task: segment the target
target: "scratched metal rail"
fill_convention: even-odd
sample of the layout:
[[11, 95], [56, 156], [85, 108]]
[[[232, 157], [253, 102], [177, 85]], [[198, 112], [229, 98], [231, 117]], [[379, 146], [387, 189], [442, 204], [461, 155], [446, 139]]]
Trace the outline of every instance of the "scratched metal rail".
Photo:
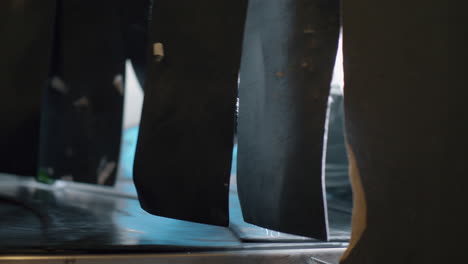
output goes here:
[[[60, 181], [51, 186], [39, 183], [27, 178], [1, 174], [0, 199], [0, 263], [63, 263], [64, 259], [74, 256], [81, 263], [93, 263], [108, 258], [114, 259], [116, 263], [127, 263], [131, 259], [136, 263], [147, 263], [148, 259], [160, 259], [161, 263], [176, 263], [188, 257], [187, 253], [193, 253], [193, 263], [211, 260], [218, 264], [221, 256], [229, 263], [260, 263], [265, 258], [272, 260], [267, 263], [313, 263], [312, 256], [334, 264], [343, 251], [349, 237], [349, 230], [346, 224], [349, 215], [339, 210], [332, 214], [332, 223], [336, 222], [332, 241], [326, 242], [283, 234], [243, 223], [235, 190], [231, 190], [231, 214], [232, 222], [230, 228], [226, 228], [192, 223], [149, 215], [141, 209], [135, 196], [132, 183], [125, 180], [119, 183], [116, 189], [105, 187], [97, 187]], [[312, 262], [303, 262], [308, 258]]]
[[[131, 175], [136, 137], [139, 130], [135, 127], [126, 130], [124, 134], [119, 179], [115, 188], [62, 181], [57, 181], [52, 185], [38, 183], [33, 178], [4, 174], [0, 174], [0, 263], [209, 263], [337, 263], [347, 244], [350, 233], [350, 201], [332, 189], [342, 186], [336, 164], [327, 164], [328, 183], [332, 194], [328, 198], [331, 233], [331, 240], [327, 242], [285, 234], [244, 223], [238, 198], [235, 177], [231, 177], [230, 200], [230, 214], [231, 222], [228, 228], [193, 223], [150, 215], [141, 209], [136, 197]], [[329, 146], [331, 155], [338, 157], [335, 150]], [[238, 154], [234, 148], [234, 157]]]

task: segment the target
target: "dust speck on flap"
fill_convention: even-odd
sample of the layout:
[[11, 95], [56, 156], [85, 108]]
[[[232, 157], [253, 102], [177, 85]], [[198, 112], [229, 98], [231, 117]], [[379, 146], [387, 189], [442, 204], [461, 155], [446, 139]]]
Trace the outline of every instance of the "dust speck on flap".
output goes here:
[[113, 84], [114, 86], [120, 94], [121, 95], [125, 94], [124, 93], [124, 83], [122, 74], [119, 74], [114, 77]]
[[116, 167], [116, 162], [112, 161], [107, 162], [107, 157], [103, 156], [105, 157], [102, 157], [99, 165], [97, 171], [97, 183], [103, 185], [101, 184], [105, 184], [105, 183], [112, 174]]
[[58, 92], [62, 94], [65, 94], [69, 92], [69, 89], [65, 83], [60, 77], [56, 76], [54, 76], [51, 80], [50, 82], [51, 88]]
[[154, 55], [157, 62], [161, 62], [165, 56], [164, 47], [162, 43], [158, 42], [153, 44], [153, 55]]
[[80, 108], [85, 108], [89, 106], [90, 104], [90, 102], [88, 98], [84, 96], [82, 96], [73, 103], [74, 106]]

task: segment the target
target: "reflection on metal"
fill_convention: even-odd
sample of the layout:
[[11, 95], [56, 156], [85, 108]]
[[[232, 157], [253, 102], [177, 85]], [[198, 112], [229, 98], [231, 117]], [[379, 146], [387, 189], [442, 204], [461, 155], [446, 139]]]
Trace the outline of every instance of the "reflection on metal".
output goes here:
[[272, 264], [337, 264], [339, 260], [339, 256], [343, 253], [343, 249], [282, 249], [280, 250], [245, 250], [218, 252], [207, 252], [193, 253], [189, 252], [176, 254], [140, 254], [130, 255], [126, 254], [122, 255], [117, 254], [101, 255], [72, 255], [50, 256], [30, 256], [0, 257], [0, 263], [19, 264], [27, 263], [30, 264], [61, 264], [65, 263], [74, 264], [87, 263], [85, 264], [96, 263], [133, 264], [166, 263], [164, 264], [179, 263], [204, 264], [217, 264], [221, 263], [226, 264], [263, 264], [267, 263]]
[[56, 0], [30, 1], [0, 0], [0, 80], [1, 87], [0, 102], [0, 167], [3, 172], [14, 173], [22, 175], [32, 175], [37, 173], [37, 163], [39, 139], [39, 126], [42, 92], [47, 82], [50, 54], [54, 24]]
[[[36, 214], [8, 203], [0, 203], [0, 246], [2, 254], [46, 254], [30, 257], [0, 258], [0, 263], [74, 263], [103, 263], [154, 263], [166, 261], [167, 254], [142, 255], [138, 253], [145, 252], [160, 253], [175, 252], [167, 263], [185, 262], [187, 257], [194, 256], [193, 263], [199, 263], [200, 251], [214, 251], [203, 255], [205, 263], [219, 263], [221, 257], [227, 263], [281, 263], [285, 260], [295, 263], [321, 263], [317, 260], [335, 263], [348, 244], [350, 221], [349, 205], [331, 195], [328, 203], [331, 214], [331, 242], [321, 242], [308, 238], [281, 233], [248, 224], [243, 221], [238, 198], [236, 177], [231, 177], [230, 190], [230, 215], [231, 221], [229, 229], [191, 223], [149, 215], [140, 209], [133, 183], [131, 171], [138, 128], [132, 128], [125, 131], [125, 141], [120, 158], [122, 166], [115, 188], [57, 180], [53, 185], [38, 183], [34, 179], [0, 174], [0, 194], [14, 198], [38, 209], [39, 213], [48, 217], [47, 231], [41, 231], [41, 223]], [[90, 253], [132, 253], [132, 255], [103, 255], [95, 257], [73, 257], [66, 255], [51, 258], [45, 255], [58, 251], [64, 254], [86, 251]], [[287, 258], [279, 256], [285, 249], [294, 249], [288, 252], [295, 256]], [[249, 253], [255, 252], [265, 252], [265, 257]], [[304, 258], [296, 254], [300, 248]], [[230, 249], [232, 253], [221, 254]], [[235, 147], [234, 158], [238, 155]]]
[[147, 249], [157, 252], [167, 248], [174, 249], [194, 250], [194, 248], [221, 248], [240, 247], [241, 243], [229, 229], [220, 227], [191, 223], [172, 219], [153, 216], [143, 211], [131, 190], [133, 189], [132, 183], [118, 184], [120, 190], [114, 190], [108, 187], [89, 186], [68, 182], [58, 181], [52, 186], [9, 175], [0, 175], [0, 193], [16, 199], [32, 207], [36, 208], [50, 219], [47, 230], [42, 229], [35, 215], [21, 208], [10, 204], [0, 203], [0, 246], [2, 252], [25, 253], [60, 251], [84, 252], [123, 251]]
[[[54, 35], [54, 43], [46, 49], [51, 51], [51, 66], [47, 69], [51, 76], [57, 76], [51, 80], [49, 89], [44, 90], [42, 103], [39, 162], [41, 167], [53, 167], [56, 173], [50, 178], [59, 179], [64, 175], [73, 175], [67, 178], [79, 182], [104, 184], [109, 186], [114, 185], [116, 174], [111, 163], [99, 176], [95, 173], [101, 158], [106, 155], [109, 162], [116, 162], [119, 152], [121, 137], [123, 101], [122, 95], [126, 55], [125, 30], [126, 22], [124, 18], [127, 10], [122, 10], [121, 0], [118, 5], [113, 0], [87, 1], [57, 1], [58, 5], [53, 16], [56, 20]], [[73, 148], [73, 155], [64, 155], [68, 148]], [[89, 23], [84, 21], [94, 21]]]
[[[183, 257], [187, 257], [186, 252], [221, 251], [231, 250], [234, 252], [226, 255], [228, 261], [238, 261], [252, 256], [253, 261], [261, 257], [251, 252], [261, 252], [272, 255], [263, 258], [275, 257], [279, 259], [284, 249], [295, 249], [290, 252], [310, 252], [314, 254], [335, 254], [337, 259], [347, 245], [346, 241], [340, 242], [322, 242], [297, 239], [284, 239], [287, 235], [253, 226], [251, 239], [248, 233], [241, 237], [232, 229], [193, 223], [149, 215], [141, 209], [135, 195], [133, 184], [127, 180], [119, 181], [115, 188], [62, 181], [57, 181], [52, 185], [38, 183], [31, 179], [7, 175], [0, 175], [0, 193], [16, 199], [38, 209], [39, 213], [47, 215], [47, 229], [43, 229], [37, 215], [10, 204], [0, 203], [0, 246], [3, 254], [48, 254], [52, 252], [62, 252], [63, 254], [84, 252], [91, 253], [110, 253], [114, 252], [135, 254], [143, 252], [178, 252], [182, 255], [175, 255], [174, 261]], [[232, 203], [235, 199], [231, 198], [231, 215], [239, 224], [242, 220], [238, 203]], [[154, 258], [164, 259], [168, 255], [132, 255], [135, 259], [145, 261]], [[208, 261], [215, 263], [224, 255], [219, 252], [209, 254]], [[275, 235], [269, 239], [256, 239], [254, 233], [269, 232], [265, 235]], [[306, 259], [298, 255], [290, 258], [292, 263]], [[27, 261], [43, 261], [45, 258], [28, 258]], [[120, 257], [116, 259], [125, 263], [130, 257]], [[80, 257], [81, 260], [96, 261], [89, 257]], [[96, 259], [113, 258], [117, 256], [101, 256]], [[67, 257], [57, 257], [53, 261], [63, 260]], [[8, 263], [14, 259], [1, 258]], [[193, 263], [198, 263], [196, 257]], [[259, 263], [257, 262], [241, 262], [245, 263]], [[235, 190], [231, 190], [232, 197]]]
[[332, 264], [328, 262], [326, 262], [324, 261], [313, 257], [310, 258], [317, 264]]
[[[278, 232], [250, 224], [245, 222], [242, 217], [237, 190], [237, 184], [234, 177], [232, 177], [230, 186], [230, 213], [231, 219], [230, 228], [242, 241], [257, 242], [311, 242], [318, 243], [319, 240], [307, 237]], [[332, 196], [327, 203], [328, 207], [330, 227], [330, 233], [329, 242], [323, 243], [330, 245], [330, 242], [336, 243], [339, 246], [341, 246], [349, 241], [350, 235], [351, 212], [350, 211], [351, 206], [349, 201], [343, 201]]]
[[[0, 174], [0, 193], [7, 195], [37, 208], [49, 216], [51, 221], [46, 240], [38, 239], [41, 231], [37, 225], [35, 216], [14, 207], [0, 203], [0, 226], [5, 227], [0, 230], [0, 248], [28, 251], [32, 248], [51, 246], [58, 248], [62, 245], [78, 250], [85, 248], [94, 250], [111, 249], [115, 246], [119, 247], [151, 245], [155, 247], [166, 246], [191, 248], [210, 247], [227, 249], [232, 248], [259, 248], [304, 247], [321, 248], [346, 247], [346, 239], [330, 242], [306, 241], [302, 239], [284, 239], [286, 235], [254, 226], [250, 226], [251, 233], [245, 233], [241, 240], [228, 228], [192, 223], [149, 215], [141, 209], [136, 199], [134, 185], [129, 181], [123, 181], [118, 183], [115, 188], [82, 184], [73, 182], [57, 181], [52, 185], [38, 183], [31, 179], [8, 175]], [[236, 201], [235, 192], [231, 188], [231, 218], [236, 221], [232, 225], [243, 223], [239, 205]], [[275, 235], [268, 239], [255, 239], [255, 233], [266, 233]], [[83, 243], [82, 239], [90, 237], [94, 239]], [[267, 241], [276, 243], [258, 243]]]

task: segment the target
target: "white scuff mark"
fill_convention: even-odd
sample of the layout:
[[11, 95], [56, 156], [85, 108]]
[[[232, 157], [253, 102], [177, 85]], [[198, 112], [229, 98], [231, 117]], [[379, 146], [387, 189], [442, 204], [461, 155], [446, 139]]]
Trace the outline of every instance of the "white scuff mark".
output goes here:
[[99, 176], [99, 174], [103, 169], [105, 165], [107, 162], [107, 157], [105, 156], [103, 156], [100, 161], [96, 172]]
[[99, 165], [97, 171], [98, 178], [97, 179], [97, 183], [101, 185], [105, 183], [112, 174], [116, 167], [116, 162], [112, 161], [108, 162], [106, 156], [102, 157]]
[[316, 33], [316, 30], [314, 28], [313, 29], [311, 25], [306, 25], [306, 27], [304, 29], [304, 34], [312, 34]]
[[77, 107], [88, 107], [90, 103], [89, 99], [86, 97], [84, 96], [80, 98], [73, 103], [74, 106]]
[[69, 90], [65, 83], [60, 77], [56, 76], [54, 76], [51, 80], [51, 88], [52, 88], [56, 91], [62, 94], [66, 94], [70, 91]]
[[46, 168], [46, 171], [49, 176], [55, 175], [54, 174], [54, 168], [50, 167]]
[[72, 181], [74, 180], [72, 175], [71, 174], [67, 174], [63, 176], [62, 175], [61, 180], [68, 181]]
[[310, 257], [311, 262], [312, 260], [311, 264], [331, 264], [329, 263], [314, 257]]
[[120, 95], [124, 95], [124, 84], [123, 75], [121, 74], [119, 74], [114, 77], [113, 84], [114, 86], [120, 94]]
[[127, 232], [141, 234], [147, 234], [144, 232], [139, 230], [127, 228], [125, 229], [123, 229]]
[[153, 44], [153, 55], [154, 55], [157, 62], [161, 62], [163, 59], [165, 55], [164, 51], [164, 47], [162, 43], [158, 42]]
[[279, 78], [283, 78], [285, 75], [285, 73], [281, 71], [279, 71], [275, 73], [275, 76]]

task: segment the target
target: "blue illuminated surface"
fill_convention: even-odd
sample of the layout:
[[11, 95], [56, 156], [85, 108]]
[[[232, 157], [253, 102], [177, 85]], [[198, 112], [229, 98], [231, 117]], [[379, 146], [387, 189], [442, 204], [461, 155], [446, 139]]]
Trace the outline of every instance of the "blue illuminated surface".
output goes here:
[[122, 148], [120, 157], [120, 161], [122, 172], [122, 177], [127, 179], [131, 179], [133, 174], [133, 167], [135, 156], [137, 141], [139, 130], [139, 126], [135, 126], [125, 130], [123, 134]]
[[89, 252], [115, 248], [123, 249], [149, 247], [155, 250], [170, 247], [190, 249], [199, 248], [242, 248], [255, 246], [255, 242], [311, 242], [328, 247], [340, 245], [349, 239], [349, 228], [350, 214], [343, 214], [329, 209], [330, 214], [336, 221], [331, 223], [332, 237], [337, 244], [320, 242], [309, 238], [294, 236], [258, 227], [244, 222], [238, 197], [235, 173], [236, 169], [237, 145], [233, 150], [233, 161], [229, 200], [231, 224], [229, 228], [199, 224], [151, 215], [141, 209], [132, 180], [132, 170], [138, 132], [138, 126], [125, 130], [121, 155], [121, 169], [119, 179], [114, 188], [58, 181], [53, 185], [40, 184], [31, 178], [0, 174], [0, 193], [24, 202], [37, 209], [45, 215], [48, 222], [46, 229], [37, 216], [18, 206], [6, 204], [0, 205], [0, 238], [0, 248], [19, 250], [23, 251], [29, 249], [63, 250], [67, 248]]

